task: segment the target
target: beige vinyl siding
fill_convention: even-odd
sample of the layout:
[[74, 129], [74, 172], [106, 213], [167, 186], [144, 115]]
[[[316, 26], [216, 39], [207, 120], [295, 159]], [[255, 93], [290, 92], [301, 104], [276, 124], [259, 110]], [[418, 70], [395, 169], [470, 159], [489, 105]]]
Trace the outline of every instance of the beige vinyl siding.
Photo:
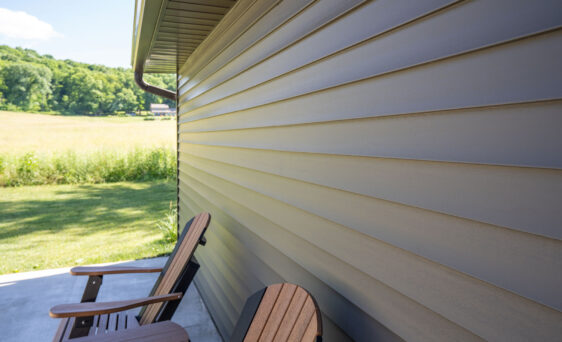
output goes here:
[[180, 225], [202, 209], [213, 214], [207, 245], [195, 253], [202, 266], [195, 280], [223, 337], [229, 337], [247, 296], [272, 282], [291, 281], [312, 291], [322, 309], [326, 341], [370, 340], [553, 340], [562, 335], [562, 134], [562, 28], [562, 5], [551, 1], [359, 1], [326, 0], [306, 1], [240, 0], [179, 71], [179, 193]]

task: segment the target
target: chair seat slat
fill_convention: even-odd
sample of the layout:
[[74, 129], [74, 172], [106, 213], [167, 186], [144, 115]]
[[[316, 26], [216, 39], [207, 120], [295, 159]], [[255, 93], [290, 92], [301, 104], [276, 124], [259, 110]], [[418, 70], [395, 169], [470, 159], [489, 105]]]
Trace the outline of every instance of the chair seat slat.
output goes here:
[[99, 315], [95, 316], [94, 317], [92, 326], [89, 331], [88, 336], [92, 336], [96, 334], [97, 333], [97, 329], [99, 322]]
[[117, 314], [118, 315], [117, 322], [117, 330], [120, 331], [126, 329], [126, 325], [125, 325], [128, 312], [122, 312]]
[[109, 314], [108, 321], [108, 326], [106, 331], [110, 332], [111, 331], [116, 331], [117, 329], [117, 321], [118, 313], [111, 313], [113, 314]]
[[149, 325], [138, 329], [126, 329], [122, 331], [116, 331], [95, 336], [90, 336], [73, 339], [70, 341], [83, 342], [148, 342], [189, 342], [189, 337], [186, 331], [181, 326], [169, 321]]
[[103, 315], [99, 315], [98, 334], [101, 332], [105, 332], [106, 331], [108, 322], [109, 314], [101, 314]]

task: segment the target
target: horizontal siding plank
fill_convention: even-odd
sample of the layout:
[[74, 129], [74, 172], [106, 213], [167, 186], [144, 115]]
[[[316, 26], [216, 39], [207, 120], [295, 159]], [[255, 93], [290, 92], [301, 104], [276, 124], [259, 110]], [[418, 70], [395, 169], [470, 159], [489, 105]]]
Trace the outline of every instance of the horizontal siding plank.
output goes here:
[[[246, 289], [245, 293], [241, 298], [244, 300], [253, 293], [263, 288], [269, 283], [276, 283], [283, 282], [283, 279], [259, 258], [243, 245], [231, 234], [229, 234], [227, 229], [222, 226], [217, 222], [214, 222], [212, 229], [207, 232], [209, 236], [207, 240], [213, 240], [215, 244], [208, 248], [201, 249], [208, 254], [203, 253], [199, 256], [213, 255], [220, 256], [221, 261], [228, 265], [229, 269], [237, 272], [236, 278], [238, 283]], [[188, 197], [181, 203], [192, 208], [197, 208], [197, 212], [205, 211]], [[238, 316], [243, 307], [239, 307]]]
[[511, 107], [507, 110], [497, 107], [486, 109], [427, 113], [407, 116], [395, 116], [325, 122], [321, 123], [222, 131], [200, 132], [182, 132], [180, 127], [179, 142], [186, 143], [312, 153], [325, 153], [347, 155], [457, 162], [501, 165], [530, 166], [549, 168], [562, 168], [562, 160], [558, 153], [562, 148], [562, 138], [558, 128], [562, 126], [561, 101], [531, 106]]
[[[338, 49], [342, 49], [357, 42], [367, 39], [378, 33], [391, 29], [422, 15], [428, 12], [455, 2], [450, 0], [437, 0], [412, 3], [400, 0], [396, 1], [380, 0], [375, 2], [367, 2], [367, 4], [351, 14], [353, 25], [361, 25], [350, 28], [344, 28], [336, 24], [330, 25], [322, 29], [322, 33], [329, 31], [329, 40], [336, 44], [334, 51], [338, 50], [337, 43], [343, 44]], [[286, 25], [282, 26], [257, 44], [251, 47], [237, 58], [227, 63], [215, 64], [213, 72], [220, 74], [219, 69], [223, 72], [228, 72], [233, 75], [222, 79], [227, 79], [256, 64], [278, 51], [291, 46], [294, 41], [285, 37], [285, 32], [289, 31], [294, 37], [306, 36], [311, 32], [308, 26], [299, 26], [299, 17], [308, 18], [308, 10], [293, 19]], [[331, 48], [325, 49], [324, 47], [327, 42], [318, 43], [315, 50], [318, 57], [328, 55]], [[314, 8], [324, 7], [326, 1], [316, 1]], [[202, 79], [197, 82], [192, 82], [192, 87], [206, 80]], [[345, 32], [346, 40], [342, 43], [342, 32]], [[188, 89], [180, 89], [180, 94], [185, 94]], [[313, 36], [318, 36], [316, 31]], [[274, 48], [269, 47], [274, 44]], [[244, 66], [240, 67], [241, 62]]]
[[225, 309], [221, 303], [220, 298], [224, 296], [224, 294], [220, 292], [214, 291], [214, 287], [213, 280], [209, 281], [208, 279], [207, 272], [198, 272], [194, 279], [197, 288], [201, 295], [206, 306], [209, 310], [214, 322], [223, 338], [228, 337], [234, 326], [228, 319], [228, 315], [225, 311]]
[[[254, 273], [260, 273], [267, 272], [260, 269], [247, 269], [247, 263], [241, 260], [247, 260], [250, 256], [242, 257], [242, 251], [249, 253], [241, 247], [239, 242], [233, 239], [227, 240], [217, 233], [210, 234], [215, 242], [216, 247], [210, 248], [206, 251], [208, 255], [204, 258], [209, 260], [213, 264], [224, 263], [228, 269], [232, 278], [230, 281], [232, 284], [240, 287], [239, 294], [242, 304], [253, 293], [259, 290], [265, 286], [256, 276]], [[239, 314], [243, 306], [238, 306]], [[239, 247], [235, 250], [235, 244]], [[255, 254], [250, 257], [256, 258]], [[262, 263], [261, 267], [266, 267]], [[225, 244], [228, 240], [228, 246]]]
[[208, 285], [207, 286], [211, 292], [216, 296], [220, 305], [220, 316], [226, 316], [227, 319], [224, 322], [227, 331], [232, 331], [237, 319], [238, 318], [236, 314], [237, 310], [233, 305], [232, 307], [231, 293], [228, 292], [228, 288], [223, 278], [221, 277], [216, 277], [216, 275], [221, 273], [215, 270], [216, 266], [213, 267], [201, 273], [201, 277], [205, 279]]
[[[245, 50], [241, 54], [224, 65], [215, 64], [213, 67], [220, 68], [222, 72], [215, 71], [207, 78], [188, 89], [180, 89], [180, 101], [184, 107], [187, 101], [220, 84], [252, 66], [266, 59], [273, 54], [297, 41], [360, 3], [365, 0], [352, 0], [348, 1], [334, 0], [314, 1], [306, 11], [301, 11], [294, 16], [290, 18], [290, 25], [282, 25], [252, 46]], [[262, 20], [271, 20], [266, 15]], [[248, 88], [254, 84], [252, 83], [247, 86]], [[267, 77], [265, 74], [260, 77]], [[223, 94], [224, 97], [229, 94]]]
[[181, 83], [178, 89], [178, 94], [180, 98], [201, 82], [212, 76], [216, 71], [220, 67], [232, 60], [256, 43], [272, 32], [297, 13], [314, 1], [310, 0], [304, 1], [282, 1], [261, 16], [252, 27], [249, 27], [248, 30], [242, 33], [237, 41], [232, 41], [231, 44], [211, 58], [210, 62], [193, 73], [193, 77]]
[[[245, 196], [237, 197], [235, 202], [229, 197], [230, 193], [221, 189], [220, 195], [216, 188], [217, 184], [201, 183], [202, 182], [182, 173], [181, 190], [186, 186], [200, 193], [200, 195], [215, 202], [220, 202], [223, 208], [228, 208], [228, 214], [247, 228], [278, 249], [321, 280], [326, 283], [374, 318], [406, 340], [434, 340], [439, 336], [445, 336], [449, 339], [480, 340], [476, 336], [440, 315], [374, 278], [371, 273], [364, 273], [330, 254], [336, 252], [330, 248], [329, 253], [316, 247], [317, 241], [312, 242], [294, 234], [294, 229], [279, 226], [271, 221], [271, 216], [257, 208], [259, 215], [240, 204], [249, 205]], [[349, 239], [349, 236], [335, 236], [324, 230], [320, 239], [338, 240]], [[308, 221], [301, 226], [313, 231], [318, 229], [325, 230], [324, 226], [311, 227]], [[332, 300], [322, 296], [318, 299], [321, 304], [331, 304]], [[307, 284], [307, 288], [317, 296], [320, 290]], [[370, 260], [370, 253], [362, 255], [365, 261]], [[284, 216], [285, 212], [279, 209], [278, 214]], [[259, 254], [263, 258], [267, 258], [267, 254]], [[341, 252], [349, 253], [349, 249]], [[277, 265], [276, 270], [282, 270]], [[268, 220], [262, 215], [267, 215]]]
[[[239, 185], [327, 219], [411, 252], [562, 311], [562, 299], [559, 292], [562, 287], [562, 275], [558, 270], [562, 269], [562, 241], [553, 240], [464, 220], [446, 215], [441, 215], [376, 199], [298, 181], [206, 160], [181, 153], [180, 160], [189, 166]], [[431, 222], [431, 224], [420, 224], [420, 222]]]
[[[388, 19], [389, 13], [381, 10], [382, 2], [373, 2], [343, 18], [290, 47], [233, 79], [228, 81], [194, 100], [181, 99], [184, 112], [192, 110], [245, 90], [306, 65], [307, 69], [287, 76], [287, 82], [297, 85], [293, 91], [305, 93], [377, 75], [464, 52], [556, 27], [561, 23], [555, 11], [539, 2], [525, 2], [515, 3], [509, 0], [492, 2], [472, 1], [449, 7], [430, 16], [424, 16], [427, 11], [436, 9], [429, 6], [439, 6], [428, 2], [418, 2], [420, 7], [417, 13], [409, 11], [391, 11], [390, 14], [402, 19], [394, 22], [392, 27], [365, 26], [373, 21], [380, 25], [388, 20], [377, 20], [381, 15]], [[364, 37], [369, 34], [375, 37], [349, 49], [348, 47], [357, 43], [354, 36]], [[470, 25], [477, 20], [482, 20], [482, 12], [487, 15], [482, 25]], [[395, 29], [403, 24], [405, 15], [411, 21], [408, 25]], [[328, 55], [333, 55], [313, 65], [307, 65]], [[291, 23], [286, 29], [300, 30]], [[521, 18], [520, 13], [532, 13], [532, 15]], [[319, 73], [319, 69], [324, 70], [330, 69], [330, 73]], [[511, 25], [514, 20], [518, 20], [518, 25]], [[231, 72], [231, 66], [227, 65], [227, 72]], [[446, 44], [454, 39], [456, 44]], [[375, 60], [366, 56], [378, 56]], [[411, 18], [422, 17], [419, 21]], [[381, 32], [389, 32], [380, 37]], [[340, 51], [346, 47], [349, 51]], [[250, 59], [239, 56], [244, 60]], [[299, 81], [293, 82], [296, 77]]]
[[[197, 196], [193, 191], [186, 193], [182, 190], [182, 194], [188, 197], [187, 200], [195, 208], [200, 208], [203, 206], [210, 208], [219, 215], [219, 220], [216, 220], [212, 234], [213, 238], [223, 241], [228, 248], [229, 253], [235, 258], [245, 265], [245, 270], [238, 270], [243, 274], [247, 274], [248, 278], [244, 278], [251, 291], [247, 296], [259, 290], [268, 284], [283, 282], [284, 279], [272, 268], [259, 257], [258, 255], [254, 254], [255, 247], [249, 248], [240, 241], [234, 234], [233, 230], [232, 219], [225, 215], [222, 211], [206, 200]], [[190, 198], [201, 198], [201, 202], [196, 204]], [[229, 224], [224, 226], [220, 223]], [[260, 244], [264, 242], [258, 240]], [[203, 212], [203, 209], [198, 210]]]
[[[229, 224], [226, 229], [223, 223], [232, 222], [232, 218], [227, 217], [220, 209], [215, 209], [215, 205], [198, 196], [193, 191], [185, 192], [181, 192], [187, 196], [187, 202], [190, 202], [193, 207], [203, 211], [202, 207], [213, 208], [219, 217], [215, 222], [211, 236], [214, 239], [219, 240], [224, 249], [212, 250], [212, 253], [218, 254], [227, 262], [239, 262], [245, 265], [245, 269], [238, 269], [242, 273], [249, 277], [247, 278], [243, 277], [245, 285], [249, 286], [249, 290], [245, 297], [246, 298], [253, 293], [261, 289], [268, 284], [284, 282], [284, 279], [262, 260], [258, 255], [254, 254], [254, 248], [249, 248], [242, 243], [233, 233], [233, 227]], [[198, 198], [202, 200], [197, 203], [191, 198]]]
[[[312, 254], [310, 245], [300, 239], [291, 239], [281, 229], [246, 209], [210, 189], [204, 189], [206, 186], [189, 177], [182, 177], [185, 181], [180, 184], [180, 188], [187, 191], [198, 202], [212, 201], [218, 203], [228, 216], [230, 231], [234, 231], [237, 225], [232, 220], [240, 221], [242, 228], [236, 232], [248, 236], [249, 231], [259, 235], [260, 240], [252, 239], [250, 244], [246, 244], [248, 248], [261, 250], [257, 254], [282, 274], [286, 280], [301, 285], [311, 291], [320, 304], [322, 310], [330, 314], [356, 340], [370, 341], [369, 336], [380, 335], [381, 331], [376, 331], [378, 324], [370, 323], [360, 316], [354, 315], [354, 310], [347, 305], [342, 307], [341, 296], [321, 286], [306, 272], [298, 270], [304, 265], [297, 266], [294, 262], [287, 263], [286, 258], [303, 260], [299, 254]], [[398, 334], [405, 333], [404, 339], [433, 340], [438, 336], [444, 336], [450, 339], [459, 338], [466, 340], [474, 340], [475, 336], [439, 316], [381, 283], [336, 260], [330, 255], [314, 251], [314, 257], [308, 260], [317, 272], [326, 273], [334, 273], [329, 277], [334, 278], [330, 283], [337, 285], [335, 289], [341, 294], [349, 294], [347, 298], [352, 300], [359, 297], [360, 306], [371, 305], [373, 309], [367, 312]], [[265, 246], [261, 239], [274, 243], [281, 253], [273, 251]], [[342, 292], [341, 286], [349, 289]], [[389, 338], [388, 333], [384, 333], [385, 339]], [[354, 279], [351, 283], [346, 284], [350, 279]], [[407, 332], [407, 328], [416, 332]], [[323, 272], [317, 268], [324, 268]]]
[[520, 168], [379, 158], [354, 157], [328, 154], [294, 153], [265, 150], [232, 148], [187, 144], [180, 144], [180, 150], [195, 156], [329, 187], [478, 221], [560, 239], [559, 228], [562, 222], [562, 213], [559, 209], [562, 205], [562, 174], [556, 170], [528, 168]]
[[[562, 327], [558, 324], [562, 318], [562, 313], [454, 271], [443, 267], [384, 243], [287, 205], [239, 186], [188, 167], [184, 164], [183, 172], [188, 171], [191, 177], [196, 177], [217, 189], [227, 196], [236, 198], [247, 206], [310, 243], [328, 252], [323, 258], [329, 258], [333, 255], [394, 289], [486, 339], [501, 339], [502, 335], [498, 331], [510, 330], [516, 332], [521, 339], [535, 338], [542, 333], [544, 338], [562, 332]], [[537, 321], [530, 322], [525, 313], [532, 312]], [[303, 253], [300, 249], [287, 254], [292, 255]], [[488, 325], [482, 324], [482, 320], [495, 323]], [[310, 257], [302, 257], [307, 262], [312, 262]], [[188, 176], [184, 172], [182, 178]], [[308, 229], [298, 229], [304, 226]]]
[[[562, 265], [562, 158], [562, 139], [558, 131], [562, 124], [562, 71], [558, 62], [562, 57], [562, 3], [540, 2], [427, 0], [413, 3], [405, 0], [348, 1], [322, 0], [290, 1], [269, 0], [240, 0], [194, 52], [190, 35], [178, 49], [169, 38], [175, 34], [208, 33], [210, 24], [187, 19], [184, 26], [163, 28], [161, 52], [150, 65], [165, 65], [170, 53], [180, 50], [188, 58], [179, 75], [179, 219], [182, 223], [202, 209], [214, 215], [207, 246], [195, 252], [203, 265], [195, 280], [224, 338], [231, 332], [246, 295], [267, 283], [287, 281], [302, 285], [314, 294], [323, 310], [325, 341], [348, 340], [343, 331], [356, 341], [385, 340], [546, 340], [562, 335], [561, 269]], [[170, 21], [178, 21], [187, 11], [167, 12]]]
[[[315, 299], [322, 298], [328, 305], [328, 310], [340, 316], [345, 311], [347, 330], [352, 332], [359, 331], [365, 336], [373, 336], [380, 337], [382, 341], [398, 341], [398, 337], [359, 310], [332, 290], [328, 288], [284, 255], [277, 251], [245, 228], [237, 229], [240, 225], [204, 198], [200, 197], [194, 192], [190, 190], [189, 201], [193, 198], [208, 210], [212, 209], [213, 215], [214, 228], [211, 237], [229, 242], [229, 246], [233, 244], [242, 246], [246, 251], [240, 255], [246, 263], [246, 267], [257, 275], [261, 282], [256, 290], [263, 288], [262, 284], [272, 284], [287, 281], [301, 285], [314, 292]], [[324, 341], [347, 341], [350, 339], [333, 322], [328, 316], [324, 316], [323, 320], [325, 335]], [[263, 261], [269, 261], [273, 266], [284, 274], [283, 278], [271, 269], [269, 265], [264, 264]], [[247, 258], [243, 254], [252, 254], [254, 250], [260, 254]], [[189, 204], [199, 211], [205, 210], [195, 204]], [[216, 222], [221, 222], [230, 228], [227, 229]], [[347, 305], [346, 309], [342, 311], [342, 305]], [[239, 239], [246, 240], [245, 246]], [[205, 272], [204, 268], [199, 272]], [[361, 337], [357, 341], [362, 341]]]
[[[181, 95], [181, 89], [189, 88], [192, 81], [198, 82], [204, 76], [200, 75], [201, 71], [209, 68], [208, 65], [212, 63], [217, 63], [215, 57], [225, 50], [230, 50], [233, 57], [252, 43], [261, 38], [264, 29], [268, 31], [275, 29], [275, 17], [272, 17], [271, 27], [253, 26], [261, 17], [274, 10], [284, 3], [279, 0], [263, 0], [259, 1], [238, 1], [229, 12], [225, 16], [201, 46], [197, 53], [191, 58], [186, 61], [180, 69], [179, 74], [192, 76], [193, 78], [182, 80], [179, 85], [179, 92]], [[281, 17], [279, 23], [283, 22]]]
[[[293, 74], [299, 77], [298, 82], [286, 77], [280, 78], [189, 112], [189, 120], [197, 120], [212, 116], [254, 108], [266, 113], [271, 105], [279, 108], [285, 115], [298, 116], [301, 122], [313, 122], [333, 120], [347, 112], [347, 118], [355, 118], [423, 112], [545, 100], [562, 98], [562, 70], [554, 64], [555, 56], [562, 56], [562, 29], [543, 34], [427, 64], [311, 93], [306, 96], [300, 91], [302, 83], [317, 82], [325, 75], [332, 73], [332, 69], [318, 70], [308, 78], [300, 72]], [[349, 65], [354, 65], [355, 61], [349, 61]], [[185, 109], [181, 105], [180, 114]], [[185, 118], [181, 118], [180, 123], [184, 122]]]
[[232, 275], [230, 270], [226, 267], [222, 261], [215, 263], [216, 259], [214, 261], [208, 252], [201, 252], [198, 260], [202, 268], [206, 269], [208, 274], [212, 276], [217, 285], [221, 287], [227, 299], [228, 305], [228, 310], [231, 314], [233, 324], [236, 324], [240, 312], [245, 302], [245, 298], [238, 294], [242, 292], [242, 284], [232, 281]]

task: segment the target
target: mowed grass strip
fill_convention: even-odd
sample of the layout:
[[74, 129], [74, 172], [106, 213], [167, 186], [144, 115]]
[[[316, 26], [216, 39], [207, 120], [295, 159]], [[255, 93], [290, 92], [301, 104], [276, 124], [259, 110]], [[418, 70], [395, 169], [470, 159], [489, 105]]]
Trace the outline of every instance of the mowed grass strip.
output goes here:
[[157, 227], [157, 222], [165, 217], [170, 208], [170, 199], [175, 197], [175, 182], [165, 181], [141, 182], [140, 183], [126, 182], [90, 185], [59, 185], [31, 186], [12, 188], [0, 188], [0, 274], [10, 273], [88, 264], [153, 257], [171, 252], [173, 244], [166, 242], [161, 231]]

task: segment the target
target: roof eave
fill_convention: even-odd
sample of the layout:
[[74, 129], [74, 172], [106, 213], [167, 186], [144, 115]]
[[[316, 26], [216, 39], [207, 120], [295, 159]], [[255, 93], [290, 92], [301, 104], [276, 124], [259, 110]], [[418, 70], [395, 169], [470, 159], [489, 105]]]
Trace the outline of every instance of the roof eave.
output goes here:
[[135, 8], [136, 14], [138, 16], [138, 25], [135, 25], [137, 21], [137, 18], [135, 18], [133, 30], [132, 63], [133, 70], [136, 72], [143, 73], [146, 60], [149, 54], [152, 43], [154, 39], [154, 35], [157, 30], [158, 22], [168, 0], [137, 0]]

